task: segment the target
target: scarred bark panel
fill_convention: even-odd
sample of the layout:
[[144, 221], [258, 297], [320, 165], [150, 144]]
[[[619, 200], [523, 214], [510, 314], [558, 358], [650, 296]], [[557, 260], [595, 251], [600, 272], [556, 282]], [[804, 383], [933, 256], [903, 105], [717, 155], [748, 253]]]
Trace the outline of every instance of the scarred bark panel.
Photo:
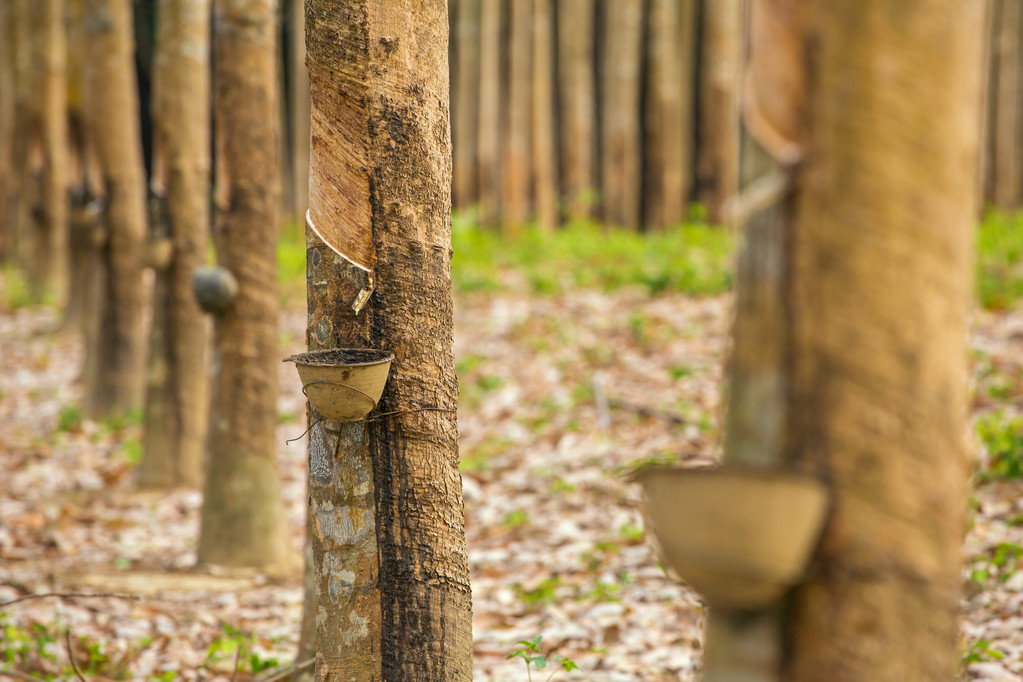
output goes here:
[[[366, 644], [375, 636], [377, 644], [357, 679], [465, 681], [471, 679], [471, 610], [457, 459], [457, 385], [454, 372], [450, 262], [450, 145], [448, 121], [447, 40], [446, 1], [414, 0], [402, 4], [311, 0], [307, 4], [308, 53], [312, 71], [328, 75], [334, 87], [345, 88], [353, 73], [365, 74], [364, 119], [339, 132], [345, 145], [356, 144], [361, 130], [366, 130], [368, 155], [365, 173], [370, 190], [372, 235], [377, 254], [376, 291], [360, 315], [351, 310], [351, 301], [365, 284], [366, 275], [313, 240], [309, 242], [309, 346], [382, 348], [396, 355], [375, 422], [351, 425], [336, 457], [356, 479], [370, 466], [373, 474], [377, 576], [364, 566], [365, 575], [335, 579], [336, 604], [331, 600], [330, 576], [360, 564], [349, 561], [367, 537], [358, 533], [356, 521], [367, 498], [313, 485], [314, 547], [322, 617], [318, 635], [318, 678], [347, 679], [340, 663], [349, 655], [344, 640]], [[329, 549], [327, 530], [343, 506], [352, 524], [339, 523], [343, 537], [358, 539], [342, 555]], [[355, 585], [369, 585], [379, 583], [377, 624], [369, 620], [374, 606]], [[336, 99], [315, 97], [312, 106], [333, 120]], [[322, 139], [313, 138], [313, 157], [321, 152]], [[361, 429], [365, 434], [362, 442], [353, 436]], [[344, 61], [344, 68], [324, 67]]]

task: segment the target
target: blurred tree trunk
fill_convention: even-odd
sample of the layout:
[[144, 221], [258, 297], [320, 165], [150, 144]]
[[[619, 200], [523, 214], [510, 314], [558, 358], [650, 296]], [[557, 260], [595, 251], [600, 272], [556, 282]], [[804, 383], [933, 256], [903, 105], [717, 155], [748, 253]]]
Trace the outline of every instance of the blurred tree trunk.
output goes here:
[[142, 252], [146, 229], [146, 193], [140, 137], [139, 108], [133, 50], [131, 4], [129, 0], [85, 0], [83, 7], [83, 96], [89, 136], [93, 142], [99, 162], [106, 202], [104, 241], [100, 249], [102, 269], [96, 312], [97, 322], [88, 354], [95, 360], [94, 369], [87, 378], [85, 405], [92, 415], [122, 413], [141, 407], [144, 369]]
[[647, 163], [646, 170], [644, 222], [647, 228], [660, 229], [681, 222], [690, 182], [686, 138], [692, 131], [684, 124], [691, 120], [687, 110], [691, 102], [691, 80], [684, 78], [684, 68], [693, 62], [683, 57], [684, 52], [692, 50], [692, 42], [682, 39], [683, 14], [690, 14], [696, 0], [650, 0], [647, 18], [647, 82], [645, 116], [645, 144]]
[[558, 216], [558, 182], [554, 123], [553, 56], [554, 51], [551, 0], [533, 0], [533, 36], [531, 92], [532, 116], [531, 126], [532, 192], [536, 221], [541, 228], [551, 230], [557, 226]]
[[992, 134], [992, 176], [991, 199], [996, 206], [1005, 210], [1013, 210], [1019, 208], [1023, 202], [1023, 46], [1021, 42], [1023, 30], [1023, 5], [1017, 0], [1002, 0], [994, 5], [995, 13], [994, 59], [992, 65], [995, 75], [993, 98], [994, 104]]
[[[69, 264], [68, 281], [68, 297], [61, 329], [66, 333], [79, 334], [85, 332], [88, 316], [95, 314], [94, 300], [96, 296], [97, 240], [102, 231], [98, 198], [102, 189], [97, 186], [98, 174], [95, 154], [90, 153], [87, 138], [83, 93], [84, 87], [83, 0], [67, 0], [68, 155], [70, 198], [68, 237]], [[95, 346], [87, 337], [85, 349]]]
[[237, 295], [227, 309], [215, 316], [213, 378], [209, 420], [208, 458], [198, 554], [200, 564], [254, 567], [273, 574], [288, 570], [292, 554], [281, 498], [276, 456], [277, 397], [279, 360], [277, 323], [278, 309], [275, 248], [280, 209], [280, 179], [277, 161], [277, 0], [214, 0], [214, 104], [216, 131], [223, 156], [218, 159], [226, 186], [219, 188], [227, 199], [226, 209], [219, 215], [216, 238], [218, 264], [237, 279]]
[[30, 169], [30, 160], [33, 84], [31, 65], [32, 54], [31, 41], [30, 0], [12, 0], [9, 5], [10, 17], [11, 49], [13, 56], [14, 102], [14, 126], [12, 154], [14, 181], [11, 231], [9, 235], [10, 253], [21, 267], [26, 267], [32, 256], [31, 251], [30, 228], [32, 207], [38, 192], [37, 184]]
[[[743, 212], [749, 216], [738, 266], [725, 462], [816, 473], [831, 486], [832, 513], [809, 575], [778, 611], [737, 617], [715, 611], [707, 644], [707, 680], [857, 681], [949, 680], [956, 677], [961, 554], [970, 459], [964, 449], [967, 317], [971, 304], [971, 256], [980, 122], [983, 5], [949, 0], [848, 0], [808, 3], [774, 0], [751, 4], [751, 54], [744, 107]], [[767, 646], [753, 646], [755, 632]]]
[[592, 217], [597, 184], [595, 180], [595, 138], [596, 112], [594, 53], [595, 11], [593, 0], [557, 0], [558, 61], [560, 168], [562, 193], [567, 203], [566, 216], [569, 221], [584, 220]]
[[[451, 154], [446, 104], [448, 100], [446, 0], [411, 0], [401, 8], [371, 1], [307, 0], [307, 40], [313, 108], [311, 221], [321, 234], [341, 235], [345, 258], [310, 233], [307, 241], [309, 348], [373, 347], [396, 354], [380, 406], [370, 422], [315, 421], [310, 436], [310, 506], [318, 603], [317, 680], [468, 681], [472, 675], [471, 599], [458, 468], [455, 377], [452, 338], [450, 198]], [[375, 291], [359, 314], [351, 307], [375, 267]]]
[[604, 224], [636, 229], [640, 223], [642, 174], [641, 163], [641, 81], [643, 0], [615, 0], [605, 4], [606, 15], [603, 54], [601, 195]]
[[500, 108], [504, 116], [501, 181], [501, 222], [503, 231], [507, 234], [515, 234], [525, 225], [530, 211], [529, 181], [530, 173], [530, 95], [532, 35], [532, 9], [530, 0], [509, 0], [509, 43], [507, 47], [507, 87]]
[[27, 170], [38, 187], [31, 210], [33, 219], [31, 230], [27, 233], [30, 244], [25, 269], [30, 290], [34, 299], [41, 300], [48, 295], [65, 298], [67, 263], [68, 199], [67, 194], [67, 106], [66, 49], [63, 0], [40, 0], [29, 3], [27, 32], [29, 49], [30, 108], [28, 134], [29, 153]]
[[310, 131], [309, 127], [310, 113], [310, 99], [308, 75], [305, 65], [304, 16], [304, 0], [291, 0], [289, 7], [289, 44], [288, 66], [290, 77], [290, 105], [292, 170], [293, 176], [292, 182], [294, 211], [295, 219], [300, 223], [304, 221], [305, 212], [308, 208], [309, 163]]
[[13, 206], [15, 205], [16, 169], [14, 161], [15, 105], [15, 42], [14, 1], [0, 3], [0, 92], [5, 93], [0, 99], [0, 262], [4, 262], [10, 257], [13, 238]]
[[205, 262], [209, 217], [210, 135], [210, 94], [209, 49], [210, 5], [206, 0], [159, 0], [153, 80], [154, 158], [154, 175], [161, 186], [154, 187], [165, 207], [160, 213], [164, 224], [151, 226], [157, 241], [170, 245], [169, 261], [155, 264], [154, 306], [145, 412], [145, 435], [143, 457], [138, 470], [139, 485], [146, 488], [199, 487], [202, 477], [207, 411], [206, 322], [192, 292], [192, 273]]
[[480, 0], [480, 64], [477, 145], [479, 220], [482, 225], [495, 225], [500, 215], [501, 169], [500, 95], [501, 91], [501, 16], [502, 0]]
[[478, 113], [480, 102], [480, 24], [481, 0], [461, 0], [456, 4], [454, 27], [455, 33], [452, 41], [455, 63], [452, 73], [453, 78], [452, 117], [453, 159], [453, 205], [459, 209], [469, 208], [477, 201], [477, 183], [479, 172], [477, 165]]
[[699, 143], [697, 162], [698, 198], [705, 206], [710, 220], [716, 222], [725, 221], [724, 204], [734, 197], [737, 190], [739, 150], [738, 141], [737, 94], [739, 79], [742, 38], [741, 23], [742, 0], [714, 0], [704, 2], [702, 11], [699, 108]]

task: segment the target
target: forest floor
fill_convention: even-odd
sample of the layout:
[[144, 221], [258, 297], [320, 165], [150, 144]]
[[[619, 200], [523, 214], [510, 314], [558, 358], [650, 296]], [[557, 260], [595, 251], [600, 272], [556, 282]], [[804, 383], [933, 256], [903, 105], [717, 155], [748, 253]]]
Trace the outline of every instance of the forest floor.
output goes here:
[[[589, 680], [693, 680], [700, 666], [703, 611], [698, 597], [663, 571], [645, 533], [640, 490], [628, 472], [651, 461], [705, 467], [718, 458], [721, 384], [730, 301], [727, 295], [697, 297], [626, 287], [611, 293], [575, 287], [545, 295], [520, 293], [530, 288], [511, 286], [495, 293], [460, 293], [456, 300], [456, 350], [461, 396], [459, 415], [466, 523], [474, 601], [475, 675], [478, 680], [526, 680], [522, 659], [507, 659], [518, 641], [540, 636], [543, 653], [571, 658], [581, 669], [555, 678]], [[192, 490], [156, 494], [135, 490], [132, 471], [141, 453], [139, 419], [97, 422], [83, 418], [79, 404], [83, 349], [77, 337], [55, 333], [58, 320], [52, 308], [0, 306], [0, 650], [0, 666], [47, 678], [70, 678], [68, 644], [87, 679], [232, 679], [255, 680], [294, 660], [302, 598], [301, 575], [272, 580], [256, 574], [193, 570], [201, 493]], [[1023, 532], [1023, 437], [1015, 415], [1023, 409], [1023, 314], [979, 312], [974, 316], [972, 401], [981, 436], [971, 527], [965, 545], [962, 651], [966, 679], [1007, 680], [1023, 677]], [[297, 556], [301, 552], [305, 501], [305, 442], [284, 443], [304, 430], [304, 402], [292, 365], [280, 365], [279, 468]], [[294, 299], [281, 314], [281, 357], [302, 349], [306, 315]], [[109, 597], [32, 599], [4, 606], [3, 602], [42, 592], [115, 594]], [[10, 282], [0, 275], [0, 302]]]

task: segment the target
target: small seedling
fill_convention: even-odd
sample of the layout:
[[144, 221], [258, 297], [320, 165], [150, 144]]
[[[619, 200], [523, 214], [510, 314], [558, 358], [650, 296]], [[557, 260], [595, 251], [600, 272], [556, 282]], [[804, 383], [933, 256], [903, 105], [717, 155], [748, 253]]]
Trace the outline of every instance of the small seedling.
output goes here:
[[506, 515], [502, 523], [503, 526], [509, 529], [514, 529], [526, 525], [529, 521], [529, 513], [522, 509], [514, 509]]
[[84, 412], [82, 408], [76, 405], [65, 405], [59, 412], [57, 424], [57, 431], [65, 433], [80, 432], [84, 421]]
[[969, 645], [963, 656], [963, 665], [968, 665], [972, 663], [985, 662], [1003, 659], [1006, 655], [1002, 651], [992, 648], [990, 640], [979, 640]]
[[999, 412], [985, 416], [977, 420], [975, 428], [978, 437], [988, 451], [987, 468], [979, 473], [980, 480], [1013, 479], [1023, 477], [1023, 418], [1007, 419], [1004, 414]]
[[560, 577], [555, 576], [541, 580], [537, 587], [531, 590], [526, 590], [521, 583], [516, 583], [512, 585], [512, 589], [523, 602], [529, 610], [535, 609], [542, 605], [555, 603], [557, 600], [557, 588], [560, 587], [562, 582]]
[[[540, 671], [547, 668], [548, 660], [542, 653], [539, 647], [542, 637], [538, 635], [529, 640], [521, 640], [517, 642], [518, 648], [508, 655], [507, 659], [518, 658], [523, 659], [526, 666], [528, 680], [532, 682], [532, 670]], [[558, 656], [553, 659], [561, 667], [554, 669], [545, 680], [549, 680], [562, 670], [568, 672], [579, 669], [577, 665], [570, 659]]]

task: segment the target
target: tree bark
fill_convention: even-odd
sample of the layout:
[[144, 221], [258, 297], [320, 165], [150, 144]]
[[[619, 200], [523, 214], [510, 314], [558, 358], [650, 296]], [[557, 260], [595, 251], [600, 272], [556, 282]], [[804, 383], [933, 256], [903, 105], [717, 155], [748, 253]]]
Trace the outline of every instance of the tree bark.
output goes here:
[[290, 14], [289, 18], [290, 44], [288, 68], [290, 73], [291, 148], [292, 158], [293, 188], [295, 217], [298, 222], [304, 221], [305, 212], [308, 207], [310, 129], [310, 101], [309, 84], [305, 61], [304, 0], [292, 0], [289, 6]]
[[[317, 680], [468, 681], [472, 674], [471, 600], [458, 467], [456, 415], [457, 393], [452, 344], [450, 197], [451, 160], [448, 115], [446, 0], [410, 0], [401, 7], [369, 1], [307, 0], [307, 40], [313, 107], [311, 218], [319, 234], [347, 234], [354, 243], [371, 245], [370, 254], [356, 255], [345, 240], [331, 248], [310, 233], [308, 244], [309, 348], [372, 347], [395, 353], [391, 374], [373, 421], [314, 423], [310, 441], [310, 505], [317, 590]], [[359, 314], [351, 303], [368, 284], [367, 270], [375, 270], [375, 291]]]
[[831, 487], [832, 513], [808, 578], [779, 610], [758, 615], [774, 625], [734, 619], [707, 644], [709, 659], [717, 644], [745, 630], [774, 641], [774, 654], [761, 661], [770, 669], [708, 669], [708, 680], [726, 680], [741, 671], [761, 680], [933, 680], [954, 678], [960, 660], [957, 645], [961, 555], [969, 462], [964, 448], [967, 317], [971, 300], [971, 259], [981, 94], [983, 4], [946, 0], [799, 2], [776, 0], [753, 4], [752, 49], [744, 122], [750, 144], [743, 156], [762, 171], [744, 184], [742, 205], [750, 215], [739, 267], [725, 462], [815, 472]]
[[739, 156], [737, 102], [742, 37], [741, 32], [741, 0], [716, 0], [703, 3], [699, 106], [700, 110], [699, 133], [700, 146], [697, 161], [698, 198], [705, 206], [709, 220], [716, 222], [725, 220], [725, 204], [736, 195], [738, 184], [738, 160]]
[[0, 87], [0, 92], [11, 93], [0, 98], [0, 262], [6, 261], [11, 255], [13, 231], [16, 180], [14, 160], [15, 105], [15, 41], [14, 2], [0, 3]]
[[199, 487], [202, 477], [207, 411], [206, 322], [194, 298], [191, 281], [194, 270], [205, 262], [209, 217], [210, 136], [209, 3], [203, 0], [161, 0], [158, 10], [154, 79], [153, 112], [157, 169], [155, 173], [166, 185], [157, 189], [165, 204], [165, 225], [155, 226], [153, 232], [172, 244], [171, 262], [155, 267], [153, 328], [145, 411], [145, 436], [143, 456], [138, 472], [139, 485], [145, 488]]
[[1016, 210], [1023, 202], [1023, 47], [1021, 43], [1023, 28], [1023, 4], [1014, 0], [1003, 1], [997, 4], [998, 12], [994, 24], [997, 28], [995, 39], [996, 72], [995, 103], [993, 126], [993, 169], [992, 200], [995, 205], [1005, 210]]
[[556, 227], [558, 219], [558, 185], [554, 122], [553, 59], [552, 10], [550, 0], [533, 0], [533, 29], [531, 113], [531, 124], [532, 194], [536, 222], [543, 229], [552, 230]]
[[28, 36], [30, 68], [31, 105], [28, 131], [30, 150], [28, 170], [38, 184], [37, 203], [32, 206], [33, 225], [29, 235], [29, 257], [25, 268], [30, 291], [34, 299], [41, 301], [51, 295], [62, 299], [65, 295], [67, 264], [68, 199], [67, 194], [67, 106], [66, 49], [63, 0], [44, 0], [28, 4]]
[[480, 0], [480, 67], [477, 144], [479, 220], [481, 225], [495, 225], [500, 217], [501, 168], [500, 95], [502, 89], [501, 66], [501, 0]]
[[640, 125], [643, 0], [616, 0], [605, 4], [606, 13], [603, 62], [601, 192], [604, 224], [634, 229], [640, 226], [642, 168], [640, 159], [642, 146]]
[[96, 313], [98, 322], [92, 347], [87, 351], [95, 360], [95, 374], [87, 380], [86, 407], [95, 416], [126, 412], [141, 407], [144, 370], [142, 251], [146, 229], [146, 195], [140, 137], [139, 108], [133, 50], [131, 4], [128, 0], [85, 0], [83, 25], [84, 63], [84, 97], [89, 137], [93, 140], [100, 168], [106, 198], [105, 241], [101, 247], [102, 279]]
[[454, 26], [455, 34], [452, 43], [456, 67], [452, 71], [452, 127], [453, 149], [453, 206], [458, 209], [465, 209], [477, 202], [477, 181], [479, 172], [477, 165], [478, 111], [480, 103], [480, 24], [481, 0], [460, 0], [456, 6]]
[[587, 220], [592, 217], [597, 185], [595, 178], [596, 113], [594, 53], [595, 10], [593, 0], [558, 0], [558, 61], [560, 168], [561, 187], [566, 203], [566, 216], [569, 221]]
[[227, 206], [219, 217], [216, 239], [218, 265], [232, 273], [238, 284], [236, 297], [228, 308], [215, 316], [212, 396], [209, 419], [208, 458], [198, 554], [200, 564], [254, 567], [273, 574], [289, 570], [293, 558], [285, 523], [276, 458], [278, 338], [277, 325], [278, 308], [275, 248], [280, 209], [280, 181], [277, 154], [277, 4], [275, 0], [214, 0], [214, 106], [217, 134], [221, 144]]
[[514, 235], [525, 225], [530, 212], [530, 94], [532, 35], [532, 8], [529, 0], [510, 0], [509, 11], [509, 43], [507, 47], [508, 77], [501, 108], [503, 115], [501, 217], [502, 230], [507, 234]]
[[681, 222], [690, 182], [686, 153], [688, 148], [685, 137], [693, 132], [685, 127], [685, 122], [690, 119], [685, 110], [691, 103], [691, 94], [681, 86], [688, 83], [683, 77], [683, 68], [692, 61], [683, 58], [684, 51], [692, 49], [692, 43], [681, 39], [683, 15], [695, 3], [691, 0], [681, 3], [677, 0], [651, 0], [647, 17], [647, 82], [645, 116], [646, 171], [644, 224], [649, 229], [661, 229]]

